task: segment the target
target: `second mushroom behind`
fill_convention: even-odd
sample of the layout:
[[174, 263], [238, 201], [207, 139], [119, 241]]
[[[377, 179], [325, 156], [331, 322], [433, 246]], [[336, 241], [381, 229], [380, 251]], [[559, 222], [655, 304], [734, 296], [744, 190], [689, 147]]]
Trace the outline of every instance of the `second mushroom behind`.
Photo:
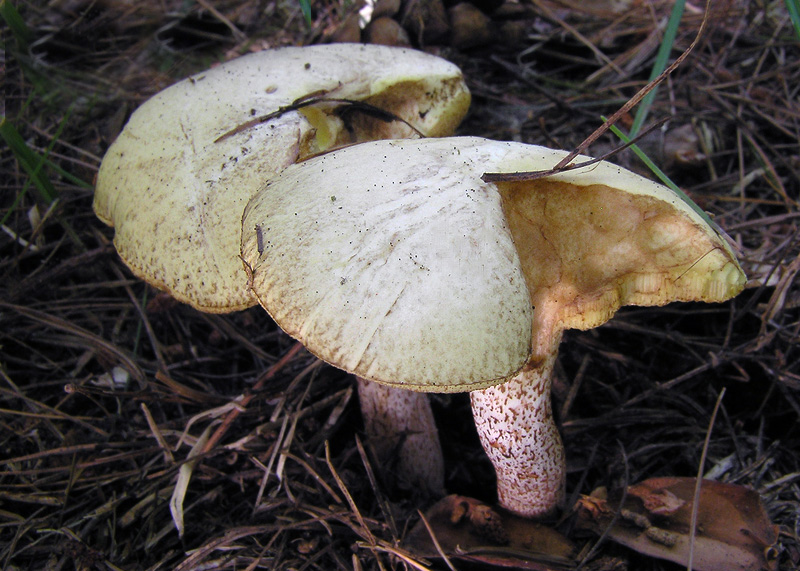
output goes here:
[[[416, 50], [353, 44], [335, 44], [271, 49], [236, 58], [174, 84], [142, 104], [105, 155], [98, 176], [93, 206], [98, 217], [115, 228], [114, 243], [120, 256], [136, 276], [203, 312], [228, 313], [255, 305], [239, 256], [241, 223], [243, 207], [263, 183], [292, 163], [332, 149], [373, 139], [449, 135], [455, 130], [469, 107], [470, 95], [459, 67], [443, 59]], [[388, 395], [395, 411], [413, 399], [421, 426], [402, 424], [417, 432], [403, 449], [414, 450], [414, 440], [425, 440], [426, 446], [415, 446], [435, 453], [439, 446], [426, 400], [399, 393]], [[442, 487], [441, 469], [408, 472], [408, 478], [434, 490]]]
[[373, 382], [425, 392], [471, 392], [477, 430], [498, 475], [498, 498], [503, 507], [524, 516], [539, 516], [556, 508], [563, 494], [564, 451], [550, 411], [550, 376], [563, 330], [571, 328], [586, 329], [605, 323], [622, 305], [661, 305], [674, 301], [724, 301], [740, 292], [746, 279], [731, 250], [698, 211], [665, 187], [606, 162], [532, 181], [494, 184], [481, 181], [482, 173], [542, 170], [553, 167], [566, 153], [540, 147], [470, 138], [367, 142], [290, 166], [249, 201], [243, 219], [242, 252], [254, 294], [281, 327], [323, 360]]
[[239, 259], [240, 225], [243, 208], [261, 185], [290, 164], [333, 148], [374, 139], [450, 135], [469, 108], [470, 95], [459, 69], [448, 61], [416, 50], [352, 44], [335, 44], [271, 49], [242, 56], [185, 79], [156, 94], [137, 109], [106, 154], [99, 169], [93, 207], [98, 217], [115, 228], [114, 245], [135, 275], [204, 312], [227, 313], [255, 305]]

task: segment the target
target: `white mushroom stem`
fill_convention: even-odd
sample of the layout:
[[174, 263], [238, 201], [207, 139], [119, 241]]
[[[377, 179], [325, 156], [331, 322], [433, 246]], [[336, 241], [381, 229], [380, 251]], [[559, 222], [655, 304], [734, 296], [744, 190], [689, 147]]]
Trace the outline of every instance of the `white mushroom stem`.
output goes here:
[[544, 359], [528, 363], [522, 371], [504, 384], [471, 392], [471, 401], [475, 422], [482, 444], [496, 471], [498, 499], [501, 506], [523, 517], [538, 517], [552, 512], [563, 500], [565, 473], [565, 456], [562, 442], [553, 419], [551, 401], [551, 377], [561, 336], [559, 332]]
[[391, 465], [400, 487], [410, 489], [420, 489], [434, 495], [444, 494], [444, 461], [436, 427], [427, 394], [381, 385], [358, 377], [359, 399], [369, 444], [382, 468]]

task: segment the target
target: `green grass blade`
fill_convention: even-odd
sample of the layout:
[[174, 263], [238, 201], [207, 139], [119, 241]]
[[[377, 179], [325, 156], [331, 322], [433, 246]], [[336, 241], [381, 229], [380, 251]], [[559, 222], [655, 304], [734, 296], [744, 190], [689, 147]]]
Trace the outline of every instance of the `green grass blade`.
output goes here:
[[74, 184], [85, 189], [92, 189], [93, 185], [67, 171], [60, 166], [54, 163], [50, 159], [46, 159], [45, 162], [47, 167], [53, 170], [65, 179]]
[[312, 19], [310, 1], [308, 0], [299, 0], [300, 9], [308, 26], [312, 26]]
[[27, 51], [29, 43], [32, 38], [32, 34], [14, 5], [9, 0], [0, 0], [0, 16], [4, 20], [15, 39], [18, 47], [20, 51]]
[[27, 191], [30, 180], [28, 180], [21, 191], [17, 193], [12, 203], [6, 210], [6, 211], [0, 219], [0, 226], [4, 225], [18, 207], [23, 198]]
[[26, 172], [46, 204], [50, 205], [57, 197], [57, 192], [45, 172], [42, 171], [42, 167], [45, 163], [45, 159], [31, 149], [13, 125], [4, 116], [0, 121], [0, 135], [12, 151], [20, 165]]
[[[2, 224], [6, 221], [26, 193], [31, 183], [37, 191], [42, 201], [49, 207], [58, 199], [58, 193], [43, 168], [45, 166], [52, 165], [59, 172], [64, 170], [50, 162], [48, 157], [53, 147], [60, 137], [72, 112], [72, 108], [70, 108], [59, 125], [43, 155], [41, 155], [30, 148], [17, 130], [8, 120], [6, 116], [0, 117], [0, 139], [4, 140], [29, 178], [17, 196], [12, 206], [3, 217]], [[85, 251], [85, 246], [78, 235], [66, 220], [57, 217], [65, 232], [76, 245]], [[78, 181], [77, 177], [70, 175], [68, 178]], [[85, 182], [80, 181], [82, 186], [88, 186]]]
[[[632, 144], [630, 148], [661, 181], [666, 186], [675, 192], [677, 196], [686, 203], [707, 223], [713, 228], [717, 229], [717, 226], [704, 210], [702, 209], [671, 180], [636, 144]], [[610, 130], [626, 144], [630, 143], [631, 138], [623, 132], [615, 125], [609, 125]], [[601, 118], [606, 121], [605, 117]]]
[[[674, 5], [668, 21], [656, 59], [650, 75], [649, 81], [653, 81], [666, 69], [685, 7], [685, 0], [677, 0]], [[630, 131], [629, 135], [632, 139], [638, 134], [647, 117], [658, 89], [657, 86], [643, 98], [636, 112]]]
[[800, 0], [785, 0], [785, 1], [790, 17], [792, 23], [799, 40], [800, 38]]
[[58, 126], [51, 139], [50, 143], [45, 150], [45, 154], [42, 158], [47, 166], [55, 171], [64, 178], [75, 184], [84, 188], [92, 188], [92, 185], [73, 175], [58, 165], [52, 162], [49, 157], [56, 142], [60, 139], [64, 129], [67, 125], [75, 107], [70, 106]]

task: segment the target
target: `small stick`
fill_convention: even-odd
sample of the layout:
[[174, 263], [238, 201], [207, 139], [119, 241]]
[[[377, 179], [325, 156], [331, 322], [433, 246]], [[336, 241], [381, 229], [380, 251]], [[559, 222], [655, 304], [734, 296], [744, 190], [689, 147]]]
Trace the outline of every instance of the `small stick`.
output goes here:
[[451, 571], [457, 571], [450, 560], [448, 556], [443, 550], [433, 529], [422, 511], [418, 509], [417, 511], [438, 553]]
[[710, 420], [701, 455], [696, 482], [692, 509], [689, 536], [689, 556], [687, 566], [688, 571], [692, 570], [695, 543], [698, 519], [699, 505], [702, 481], [702, 477], [711, 435], [712, 429], [723, 398], [727, 389], [723, 387], [718, 397]]
[[657, 128], [667, 122], [670, 118], [663, 118], [649, 127], [633, 139], [613, 149], [600, 157], [591, 159], [578, 164], [569, 164], [560, 168], [557, 166], [549, 170], [507, 173], [484, 173], [480, 178], [485, 182], [517, 182], [534, 180], [555, 174], [581, 168], [587, 167], [600, 162], [628, 148]]
[[304, 96], [285, 106], [280, 107], [275, 111], [248, 121], [224, 133], [214, 140], [214, 143], [218, 143], [232, 136], [289, 112], [294, 111], [319, 103], [337, 103], [341, 105], [346, 105], [348, 109], [356, 110], [388, 123], [394, 121], [398, 121], [404, 124], [414, 131], [419, 136], [424, 138], [424, 134], [404, 119], [391, 112], [365, 102], [336, 98], [328, 98], [319, 96], [315, 93]]
[[208, 440], [203, 448], [202, 453], [204, 454], [212, 450], [221, 439], [242, 411], [245, 410], [250, 401], [254, 398], [256, 393], [263, 387], [266, 382], [273, 378], [280, 369], [290, 362], [293, 357], [303, 348], [302, 344], [298, 342], [280, 359], [262, 375], [247, 394], [242, 395], [241, 400], [237, 401], [238, 406], [232, 409], [227, 415], [222, 423]]
[[[647, 84], [602, 124], [577, 147], [561, 160], [548, 174], [560, 173], [576, 157], [592, 144], [625, 114], [636, 105], [650, 92], [664, 81], [688, 56], [696, 46], [704, 33], [708, 22], [711, 0], [707, 0], [704, 16], [697, 34], [691, 44], [676, 60], [655, 79]], [[518, 177], [513, 180], [529, 180], [543, 176], [534, 171], [526, 173], [512, 173]], [[487, 177], [493, 177], [501, 173], [487, 173], [482, 176], [484, 181], [491, 182]]]

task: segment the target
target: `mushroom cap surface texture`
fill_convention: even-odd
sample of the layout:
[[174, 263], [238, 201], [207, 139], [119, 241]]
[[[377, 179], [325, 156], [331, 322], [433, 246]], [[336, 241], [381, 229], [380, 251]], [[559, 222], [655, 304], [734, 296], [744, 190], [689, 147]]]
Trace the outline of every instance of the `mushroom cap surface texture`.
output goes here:
[[550, 355], [553, 337], [566, 328], [592, 328], [608, 320], [622, 305], [660, 305], [679, 300], [723, 301], [742, 290], [746, 278], [727, 244], [692, 207], [667, 188], [605, 161], [531, 182], [485, 184], [482, 173], [551, 169], [566, 153], [536, 146], [459, 136], [455, 138], [372, 142], [341, 149], [289, 167], [254, 196], [243, 216], [242, 253], [258, 301], [287, 333], [303, 342], [310, 351], [333, 365], [367, 379], [409, 389], [436, 392], [470, 391], [497, 384]]
[[[375, 110], [380, 109], [400, 117], [426, 136], [451, 135], [469, 107], [470, 96], [458, 67], [444, 60], [415, 50], [353, 44], [336, 44], [304, 47], [285, 47], [246, 55], [190, 77], [158, 93], [136, 110], [103, 160], [97, 180], [93, 210], [102, 221], [115, 227], [115, 245], [121, 257], [137, 276], [206, 312], [228, 312], [255, 305], [239, 256], [242, 210], [255, 191], [283, 168], [310, 155], [363, 140], [416, 136], [414, 129]], [[297, 100], [316, 103], [295, 109]], [[358, 102], [362, 105], [349, 105], [342, 100]], [[258, 119], [275, 113], [268, 121]]]

